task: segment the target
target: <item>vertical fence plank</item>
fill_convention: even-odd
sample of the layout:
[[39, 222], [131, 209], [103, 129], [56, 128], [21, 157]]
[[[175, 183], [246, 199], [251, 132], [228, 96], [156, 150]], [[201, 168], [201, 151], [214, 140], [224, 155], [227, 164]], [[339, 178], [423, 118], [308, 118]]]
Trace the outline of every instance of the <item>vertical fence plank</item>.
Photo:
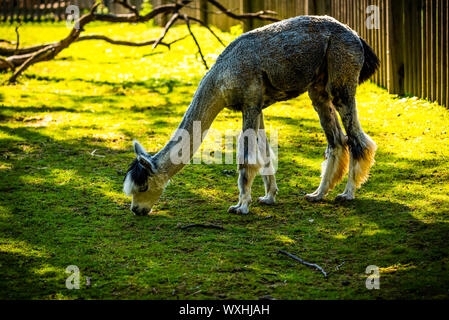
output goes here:
[[412, 0], [412, 9], [413, 13], [412, 17], [415, 22], [412, 26], [411, 33], [412, 31], [413, 43], [414, 45], [412, 50], [413, 54], [413, 94], [416, 96], [421, 96], [420, 80], [421, 76], [421, 45], [420, 47], [421, 41], [421, 25], [420, 4], [420, 0]]
[[406, 72], [405, 72], [406, 94], [412, 95], [414, 90], [413, 85], [413, 64], [414, 66], [413, 57], [414, 50], [413, 35], [412, 33], [413, 25], [417, 22], [413, 20], [413, 9], [412, 0], [407, 0], [409, 1], [405, 1], [405, 11], [404, 28], [404, 32], [407, 45], [405, 52], [406, 57], [405, 62], [405, 67]]
[[449, 5], [446, 1], [445, 6], [446, 4], [446, 11], [445, 9], [446, 17], [443, 27], [446, 31], [445, 34], [446, 40], [444, 40], [444, 42], [446, 50], [446, 60], [445, 58], [446, 64], [446, 69], [445, 67], [446, 73], [446, 81], [444, 87], [443, 85], [443, 89], [445, 92], [446, 96], [446, 100], [445, 102], [446, 108], [449, 108], [449, 94], [448, 90], [449, 84], [449, 31], [448, 33], [449, 27]]
[[405, 63], [404, 46], [405, 40], [403, 34], [403, 26], [404, 0], [388, 0], [390, 9], [389, 16], [389, 36], [390, 44], [389, 42], [390, 50], [390, 78], [391, 92], [403, 95], [405, 92]]
[[[239, 9], [243, 12], [253, 12], [265, 9], [277, 11], [280, 19], [307, 14], [323, 15], [328, 14], [352, 28], [371, 45], [381, 61], [381, 67], [372, 80], [393, 93], [403, 94], [408, 93], [449, 106], [449, 96], [447, 91], [449, 83], [449, 0], [292, 0], [288, 1], [276, 0], [220, 0], [226, 7], [232, 10]], [[84, 0], [0, 0], [0, 17], [2, 21], [30, 20], [65, 19], [65, 9], [68, 4], [80, 3], [83, 10], [88, 2]], [[214, 10], [206, 0], [194, 0], [191, 5], [195, 9], [187, 9], [190, 14], [200, 18], [207, 23], [226, 30], [239, 22], [224, 15], [208, 14], [207, 10]], [[366, 10], [371, 4], [379, 7], [380, 29], [368, 29], [366, 23], [369, 16]], [[256, 20], [244, 30], [270, 23]], [[153, 7], [172, 0], [152, 0]]]
[[[379, 29], [377, 29], [377, 21], [375, 21], [375, 24], [373, 29], [373, 33], [374, 41], [375, 51], [378, 57], [380, 57], [380, 53], [379, 34]], [[379, 85], [381, 81], [380, 74], [381, 76], [381, 72], [380, 68], [379, 68], [376, 73], [375, 78], [375, 82]], [[379, 5], [379, 0], [374, 0], [373, 5], [375, 5], [378, 9]], [[375, 14], [374, 12], [371, 14]]]
[[6, 21], [8, 14], [8, 10], [6, 1], [0, 1], [0, 5], [1, 15], [2, 15], [1, 19], [4, 23]]
[[422, 65], [423, 61], [422, 57], [424, 56], [423, 37], [423, 5], [422, 0], [416, 0], [418, 9], [418, 13], [419, 25], [417, 32], [417, 37], [418, 45], [417, 43], [418, 55], [418, 61], [417, 59], [418, 66], [417, 70], [418, 78], [417, 82], [418, 90], [418, 96], [421, 97], [423, 96], [422, 81], [423, 76], [422, 69]]
[[[379, 15], [377, 18], [380, 19], [376, 22], [376, 26], [375, 33], [376, 40], [377, 54], [380, 59], [382, 56], [382, 52], [380, 23], [381, 19], [380, 14], [381, 16], [380, 5], [380, 0], [375, 0], [375, 5], [377, 6]], [[382, 74], [382, 65], [381, 65], [377, 73], [377, 84], [381, 86], [383, 81]]]
[[439, 68], [440, 72], [438, 81], [440, 90], [439, 95], [439, 104], [446, 104], [446, 98], [447, 86], [445, 81], [446, 77], [445, 70], [446, 72], [446, 54], [445, 49], [447, 44], [445, 42], [445, 35], [449, 30], [445, 29], [444, 28], [446, 24], [445, 21], [447, 18], [445, 14], [447, 9], [447, 0], [440, 0], [439, 13], [440, 11], [439, 18], [439, 59], [440, 63], [439, 64]]
[[388, 0], [382, 0], [384, 6], [383, 15], [383, 26], [384, 48], [384, 55], [383, 59], [384, 71], [384, 87], [388, 89], [389, 73], [389, 61], [388, 56], [389, 52], [388, 27], [388, 11], [389, 9], [388, 4]]
[[446, 70], [445, 47], [445, 34], [448, 30], [444, 30], [446, 16], [445, 18], [446, 7], [447, 5], [447, 0], [441, 1], [440, 10], [440, 17], [439, 30], [440, 38], [439, 36], [440, 58], [440, 63], [441, 67], [439, 83], [440, 83], [440, 104], [445, 104], [446, 100], [445, 93], [447, 91], [445, 82], [446, 76], [445, 72]]
[[447, 54], [447, 49], [446, 34], [449, 30], [445, 29], [446, 25], [447, 17], [447, 13], [446, 15], [448, 5], [447, 1], [443, 1], [441, 7], [441, 16], [440, 31], [441, 61], [442, 61], [441, 66], [441, 78], [440, 82], [441, 94], [441, 104], [446, 105], [447, 85], [446, 81], [447, 77], [446, 73], [447, 71], [447, 62], [446, 58]]
[[425, 56], [426, 64], [426, 71], [425, 79], [426, 77], [425, 88], [425, 97], [430, 100], [431, 98], [431, 57], [430, 53], [431, 43], [431, 0], [425, 0], [425, 42], [426, 58]]
[[21, 1], [17, 1], [17, 15], [16, 20], [19, 21], [26, 21], [26, 0], [19, 0]]
[[10, 21], [13, 22], [15, 20], [16, 16], [16, 10], [18, 10], [18, 3], [17, 5], [14, 1], [10, 1], [10, 6], [11, 10], [10, 17]]
[[27, 1], [25, 0], [20, 0], [19, 2], [18, 0], [19, 8], [17, 20], [23, 21], [26, 22], [27, 20], [27, 15], [26, 17], [27, 11], [26, 12]]
[[47, 19], [48, 9], [48, 0], [44, 0], [44, 7], [42, 15], [43, 15], [43, 19]]
[[433, 99], [432, 84], [433, 80], [432, 75], [433, 77], [433, 65], [434, 61], [432, 53], [432, 48], [433, 48], [432, 44], [433, 34], [432, 26], [433, 22], [433, 0], [427, 0], [427, 49], [426, 47], [428, 59], [427, 68], [427, 81], [428, 99], [431, 100]]
[[43, 3], [43, 0], [39, 0], [38, 3], [36, 14], [37, 14], [37, 21], [41, 21], [41, 17], [42, 13], [41, 9], [42, 9], [41, 7]]
[[421, 0], [422, 12], [422, 37], [421, 48], [422, 52], [421, 59], [421, 89], [422, 97], [425, 98], [427, 97], [427, 53], [426, 55], [427, 49], [426, 51], [427, 45], [427, 9], [426, 0]]
[[437, 0], [432, 0], [432, 16], [431, 14], [432, 22], [432, 36], [431, 51], [430, 53], [432, 58], [431, 71], [432, 71], [431, 78], [432, 92], [431, 90], [432, 96], [432, 101], [435, 101], [437, 98], [437, 89], [436, 85], [437, 79], [437, 74], [436, 70], [437, 62], [437, 10]]
[[364, 1], [360, 1], [359, 4], [359, 8], [358, 13], [360, 17], [360, 32], [363, 39], [366, 40], [366, 32], [365, 34], [366, 28], [364, 16]]
[[411, 40], [412, 46], [410, 51], [412, 55], [411, 58], [411, 94], [415, 96], [418, 95], [418, 88], [417, 84], [418, 74], [417, 70], [418, 62], [417, 64], [418, 51], [418, 47], [417, 36], [419, 32], [418, 25], [418, 15], [417, 8], [416, 4], [417, 0], [411, 0], [410, 3], [411, 11], [410, 29], [409, 29]]
[[380, 85], [385, 88], [386, 77], [385, 74], [386, 67], [383, 61], [385, 61], [384, 57], [386, 50], [384, 43], [385, 39], [384, 34], [384, 0], [379, 0], [379, 29], [378, 31], [379, 35], [380, 49], [381, 71], [380, 69], [381, 77], [381, 81]]
[[[440, 46], [440, 42], [439, 40], [441, 36], [441, 32], [439, 26], [441, 22], [441, 7], [442, 1], [440, 0], [436, 0], [436, 4], [435, 21], [436, 21], [435, 28], [435, 54], [436, 60], [435, 69], [435, 100], [437, 101], [441, 101], [440, 86], [441, 73], [441, 69], [442, 65], [441, 66]], [[446, 1], [448, 0], [443, 0]]]
[[384, 63], [385, 64], [387, 65], [387, 88], [390, 93], [392, 90], [390, 74], [391, 74], [391, 58], [390, 37], [390, 32], [389, 34], [390, 26], [390, 12], [391, 8], [390, 4], [390, 0], [385, 0], [385, 30], [386, 38], [385, 36], [386, 51]]

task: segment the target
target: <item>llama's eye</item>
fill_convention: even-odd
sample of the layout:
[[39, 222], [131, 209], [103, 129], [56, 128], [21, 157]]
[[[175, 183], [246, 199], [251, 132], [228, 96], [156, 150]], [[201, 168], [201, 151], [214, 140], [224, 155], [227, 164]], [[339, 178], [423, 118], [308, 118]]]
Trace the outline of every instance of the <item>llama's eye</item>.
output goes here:
[[148, 189], [148, 185], [147, 185], [140, 187], [139, 192], [146, 192]]

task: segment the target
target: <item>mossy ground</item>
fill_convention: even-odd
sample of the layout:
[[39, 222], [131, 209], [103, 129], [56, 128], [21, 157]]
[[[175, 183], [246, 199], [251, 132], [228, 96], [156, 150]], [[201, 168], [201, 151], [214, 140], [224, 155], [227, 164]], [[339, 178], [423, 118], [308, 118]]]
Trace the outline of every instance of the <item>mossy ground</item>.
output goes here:
[[[397, 97], [372, 84], [363, 84], [358, 91], [358, 108], [363, 129], [378, 143], [378, 151], [370, 179], [357, 194], [357, 200], [344, 204], [333, 203], [333, 198], [344, 189], [344, 181], [323, 202], [311, 204], [304, 200], [304, 194], [315, 190], [320, 180], [320, 165], [326, 144], [318, 119], [307, 96], [274, 105], [265, 111], [268, 128], [279, 130], [279, 167], [277, 175], [280, 192], [276, 206], [267, 207], [254, 203], [248, 216], [225, 213], [228, 207], [238, 201], [237, 176], [226, 174], [222, 170], [235, 170], [235, 165], [190, 165], [174, 177], [149, 217], [134, 217], [129, 210], [130, 199], [122, 193], [123, 175], [134, 156], [130, 141], [138, 138], [150, 152], [157, 152], [170, 137], [184, 113], [202, 76], [205, 72], [191, 39], [184, 39], [171, 49], [129, 48], [93, 41], [77, 43], [61, 53], [54, 61], [37, 64], [28, 70], [17, 85], [0, 87], [0, 299], [117, 299], [256, 299], [267, 294], [279, 299], [362, 299], [449, 298], [449, 110], [419, 99]], [[112, 25], [88, 25], [87, 32], [106, 34], [118, 39], [146, 40], [158, 37], [160, 30], [149, 25]], [[20, 30], [23, 45], [61, 39], [68, 31], [63, 24], [24, 24]], [[222, 131], [241, 128], [241, 115], [225, 109], [212, 126]], [[194, 27], [211, 64], [223, 48], [207, 33]], [[65, 268], [76, 264], [81, 270], [81, 290], [67, 290]], [[318, 272], [276, 252], [283, 249], [332, 272], [327, 280]], [[365, 268], [370, 265], [380, 266], [380, 290], [367, 290]], [[226, 230], [194, 229], [180, 230], [178, 224], [210, 223], [223, 225]], [[0, 28], [0, 38], [15, 39], [14, 26], [3, 24]], [[253, 186], [253, 198], [264, 194], [260, 176]], [[168, 35], [173, 40], [188, 33], [182, 25]], [[234, 35], [221, 34], [228, 44]]]

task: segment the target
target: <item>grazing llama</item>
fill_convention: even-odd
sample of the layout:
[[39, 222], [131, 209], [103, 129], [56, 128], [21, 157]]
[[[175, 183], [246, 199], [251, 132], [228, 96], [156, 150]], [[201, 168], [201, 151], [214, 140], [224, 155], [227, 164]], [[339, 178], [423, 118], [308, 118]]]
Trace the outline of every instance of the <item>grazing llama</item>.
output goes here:
[[[299, 16], [268, 25], [243, 34], [230, 43], [201, 81], [191, 103], [174, 135], [161, 151], [151, 157], [136, 140], [134, 146], [136, 158], [131, 165], [124, 179], [124, 192], [132, 197], [131, 211], [138, 215], [147, 215], [160, 196], [170, 178], [183, 168], [186, 162], [172, 163], [170, 153], [182, 144], [190, 150], [188, 161], [200, 146], [193, 141], [194, 122], [199, 121], [201, 125], [201, 138], [222, 109], [227, 108], [242, 112], [243, 118], [243, 133], [250, 129], [257, 133], [256, 142], [252, 143], [247, 139], [239, 138], [237, 156], [239, 174], [238, 185], [240, 191], [238, 204], [229, 208], [229, 212], [248, 214], [251, 200], [251, 186], [259, 170], [263, 177], [266, 193], [259, 201], [265, 204], [273, 204], [278, 190], [273, 170], [260, 170], [272, 167], [272, 153], [265, 135], [258, 133], [264, 131], [263, 109], [277, 102], [294, 98], [307, 91], [318, 115], [328, 143], [322, 168], [321, 182], [316, 191], [305, 196], [308, 201], [320, 201], [340, 182], [349, 169], [348, 181], [344, 191], [336, 200], [352, 200], [356, 189], [367, 180], [377, 146], [362, 129], [357, 115], [355, 94], [358, 84], [367, 80], [379, 66], [379, 60], [369, 45], [347, 26], [330, 17], [324, 16]], [[190, 140], [184, 141], [177, 132], [189, 132]], [[341, 128], [337, 113], [339, 113], [346, 133]], [[266, 156], [258, 157], [258, 153]]]

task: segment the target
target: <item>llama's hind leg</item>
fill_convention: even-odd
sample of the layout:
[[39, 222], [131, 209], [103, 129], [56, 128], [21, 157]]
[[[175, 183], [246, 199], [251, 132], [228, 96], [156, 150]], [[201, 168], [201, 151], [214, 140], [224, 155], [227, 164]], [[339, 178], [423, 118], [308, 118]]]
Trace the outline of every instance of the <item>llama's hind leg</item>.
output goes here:
[[350, 151], [350, 161], [348, 181], [345, 189], [343, 193], [337, 196], [336, 200], [352, 200], [355, 196], [355, 190], [361, 186], [368, 178], [370, 169], [374, 162], [374, 158], [377, 147], [376, 143], [367, 135], [363, 132], [358, 118], [356, 106], [355, 89], [344, 88], [334, 97], [334, 104], [339, 112], [347, 134], [347, 141]]
[[323, 88], [314, 87], [309, 90], [309, 95], [312, 100], [313, 105], [319, 116], [321, 125], [325, 133], [328, 144], [325, 154], [325, 160], [322, 164], [321, 182], [318, 188], [314, 193], [306, 195], [306, 199], [310, 201], [320, 201], [335, 187], [337, 183], [341, 181], [348, 169], [349, 155], [345, 136], [342, 130], [335, 110], [327, 93]]
[[229, 208], [227, 212], [234, 212], [244, 214], [248, 214], [251, 201], [251, 187], [255, 177], [259, 171], [262, 165], [257, 150], [257, 133], [260, 121], [260, 109], [256, 108], [245, 108], [243, 111], [243, 131], [239, 137], [237, 155], [237, 160], [239, 172], [238, 184], [240, 193], [239, 194], [239, 200], [238, 204]]
[[278, 192], [278, 188], [276, 182], [275, 173], [275, 169], [273, 164], [274, 154], [268, 142], [265, 129], [263, 115], [261, 112], [260, 119], [260, 124], [258, 134], [258, 151], [262, 159], [262, 166], [260, 169], [260, 173], [263, 179], [265, 187], [265, 197], [259, 197], [258, 200], [261, 204], [270, 205], [275, 204], [275, 198]]

